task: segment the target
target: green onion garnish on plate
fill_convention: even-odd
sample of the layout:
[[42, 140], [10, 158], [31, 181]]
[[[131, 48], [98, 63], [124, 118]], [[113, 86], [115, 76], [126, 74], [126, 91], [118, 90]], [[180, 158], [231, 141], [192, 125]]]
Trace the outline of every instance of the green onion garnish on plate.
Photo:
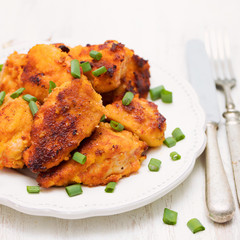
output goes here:
[[166, 138], [163, 142], [168, 148], [170, 148], [176, 145], [176, 141], [175, 138], [171, 137]]
[[96, 50], [91, 50], [89, 54], [92, 58], [98, 61], [102, 58], [102, 53], [95, 51]]
[[38, 109], [38, 108], [35, 102], [34, 101], [30, 101], [29, 106], [33, 116], [37, 113]]
[[52, 81], [49, 81], [49, 92], [50, 94], [55, 87], [56, 89], [56, 84]]
[[71, 59], [71, 75], [75, 78], [80, 78], [81, 76], [80, 68], [80, 64], [78, 60], [77, 59], [73, 59], [72, 61]]
[[86, 156], [78, 152], [75, 152], [72, 158], [73, 160], [81, 164], [84, 164], [86, 161]]
[[82, 67], [83, 72], [87, 72], [91, 71], [92, 67], [91, 69], [91, 66], [89, 62], [84, 62], [79, 65]]
[[189, 220], [187, 224], [188, 227], [194, 234], [200, 231], [206, 230], [205, 229], [205, 228], [198, 219], [194, 218], [190, 220]]
[[83, 192], [80, 184], [73, 184], [75, 185], [70, 185], [66, 187], [65, 188], [66, 191], [69, 196], [70, 197], [71, 197], [82, 194], [82, 192]]
[[27, 186], [27, 189], [28, 193], [39, 193], [40, 191], [40, 187], [38, 186]]
[[20, 96], [25, 89], [26, 88], [19, 88], [19, 89], [15, 91], [15, 92], [10, 95], [10, 97], [14, 99]]
[[25, 94], [27, 95], [23, 95], [22, 98], [26, 101], [30, 103], [30, 101], [32, 101], [36, 102], [37, 100], [37, 98], [29, 94]]
[[3, 103], [4, 99], [6, 95], [5, 91], [1, 91], [0, 94], [0, 107]]
[[161, 161], [155, 158], [151, 158], [149, 163], [148, 166], [149, 170], [151, 171], [155, 171], [155, 172], [159, 171], [161, 165]]
[[121, 131], [124, 129], [124, 126], [121, 124], [115, 121], [111, 120], [110, 122], [110, 126], [115, 130], [120, 132]]
[[103, 66], [99, 68], [94, 71], [92, 71], [92, 74], [97, 77], [106, 72], [107, 72], [107, 68], [106, 70], [105, 66]]
[[105, 192], [110, 193], [114, 192], [115, 188], [117, 183], [115, 182], [109, 182], [106, 187], [105, 190]]
[[154, 101], [161, 98], [161, 93], [163, 89], [165, 89], [163, 85], [160, 85], [160, 86], [153, 88], [149, 90], [151, 100]]
[[122, 100], [122, 104], [126, 106], [130, 104], [134, 97], [134, 94], [131, 92], [126, 92]]
[[177, 141], [183, 140], [185, 137], [185, 136], [181, 130], [180, 128], [175, 128], [172, 133], [172, 135], [175, 139]]

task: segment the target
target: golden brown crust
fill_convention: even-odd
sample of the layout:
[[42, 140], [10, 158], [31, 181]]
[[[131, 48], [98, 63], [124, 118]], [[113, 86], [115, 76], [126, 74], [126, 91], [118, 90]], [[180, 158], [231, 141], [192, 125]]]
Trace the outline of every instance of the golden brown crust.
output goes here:
[[[70, 50], [69, 55], [73, 58], [77, 59], [81, 62], [87, 61], [90, 62], [93, 71], [105, 65], [107, 72], [97, 77], [96, 77], [90, 72], [84, 73], [92, 83], [93, 87], [97, 92], [102, 93], [108, 92], [113, 90], [120, 86], [121, 80], [120, 80], [126, 73], [126, 65], [129, 59], [133, 55], [132, 51], [124, 47], [124, 45], [116, 41], [112, 41], [108, 40], [104, 44], [96, 45], [87, 45], [86, 47], [78, 46]], [[91, 50], [94, 50], [102, 53], [102, 59], [98, 61], [90, 57], [89, 54]]]
[[139, 138], [130, 132], [125, 130], [121, 132], [115, 132], [108, 123], [101, 123], [90, 138], [84, 141], [76, 151], [80, 152], [87, 157], [86, 163], [82, 165], [73, 160], [61, 163], [60, 165], [54, 168], [40, 174], [37, 179], [38, 183], [43, 187], [60, 186], [65, 186], [71, 183], [82, 183], [89, 186], [93, 186], [106, 184], [111, 181], [117, 182], [121, 178], [137, 171], [140, 167], [141, 163], [145, 158], [145, 151], [147, 150], [147, 146], [145, 142], [139, 140]]
[[145, 99], [135, 96], [130, 105], [126, 106], [123, 105], [121, 100], [113, 103], [106, 106], [106, 114], [109, 119], [116, 121], [124, 125], [127, 130], [131, 131], [136, 134], [150, 146], [153, 147], [159, 146], [163, 143], [164, 137], [164, 132], [166, 128], [166, 120], [159, 112], [156, 105], [154, 103], [150, 102]]
[[30, 133], [33, 120], [32, 114], [30, 110], [27, 101], [23, 100], [21, 96], [15, 99], [10, 98], [10, 93], [5, 96], [4, 102], [2, 106], [0, 106], [0, 168], [6, 167], [9, 168], [22, 168], [24, 164], [22, 157], [22, 153], [30, 144]]
[[85, 76], [82, 75], [81, 79], [76, 79], [71, 82], [66, 82], [59, 87], [54, 89], [37, 113], [34, 120], [31, 133], [31, 140], [32, 144], [30, 148], [24, 152], [24, 161], [27, 166], [32, 172], [46, 171], [47, 169], [57, 165], [64, 160], [68, 160], [70, 152], [76, 148], [83, 139], [91, 135], [92, 132], [99, 122], [104, 110], [101, 100], [101, 96], [94, 91], [91, 85], [87, 80]]
[[5, 91], [6, 93], [17, 90], [21, 84], [20, 77], [24, 67], [26, 63], [26, 54], [18, 54], [15, 50], [15, 52], [8, 56], [8, 58], [4, 65], [4, 66], [1, 72], [0, 73], [0, 91]]
[[64, 82], [73, 80], [73, 78], [70, 73], [70, 63], [71, 59], [66, 52], [61, 51], [61, 49], [56, 47], [53, 45], [42, 44], [38, 44], [30, 49], [27, 55], [27, 62], [23, 69], [21, 76], [21, 87], [25, 87], [25, 93], [28, 93], [36, 97], [39, 101], [43, 102], [48, 95], [49, 87], [49, 81], [53, 81], [57, 86], [61, 86]]

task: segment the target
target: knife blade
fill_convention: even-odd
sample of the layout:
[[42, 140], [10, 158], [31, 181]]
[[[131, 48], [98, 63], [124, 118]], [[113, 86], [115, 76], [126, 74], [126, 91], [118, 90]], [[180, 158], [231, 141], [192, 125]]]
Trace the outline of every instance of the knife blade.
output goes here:
[[207, 138], [206, 153], [206, 202], [209, 218], [216, 222], [222, 223], [231, 220], [235, 212], [235, 208], [233, 198], [226, 174], [224, 170], [218, 145], [217, 134], [218, 123], [220, 122], [220, 114], [217, 101], [216, 90], [213, 79], [212, 80], [211, 69], [208, 57], [203, 42], [199, 40], [190, 40], [186, 46], [186, 56], [189, 79], [199, 98], [200, 103], [204, 110], [206, 115], [206, 134]]

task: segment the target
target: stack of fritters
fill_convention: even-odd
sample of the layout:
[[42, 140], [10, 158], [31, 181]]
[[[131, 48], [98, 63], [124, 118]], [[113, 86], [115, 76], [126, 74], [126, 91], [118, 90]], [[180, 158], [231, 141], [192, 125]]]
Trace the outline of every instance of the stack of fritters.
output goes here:
[[[39, 173], [37, 180], [40, 186], [44, 187], [59, 186], [65, 186], [71, 183], [82, 183], [89, 186], [105, 184], [111, 181], [117, 181], [124, 176], [128, 176], [139, 169], [142, 161], [146, 158], [146, 151], [148, 146], [153, 147], [160, 146], [164, 139], [164, 133], [166, 126], [165, 118], [159, 113], [155, 104], [146, 100], [150, 84], [149, 80], [150, 76], [148, 62], [136, 55], [122, 44], [115, 41], [107, 41], [103, 44], [97, 45], [78, 46], [71, 48], [62, 44], [42, 44], [32, 47], [27, 54], [19, 54], [15, 52], [9, 56], [0, 75], [0, 92], [4, 90], [7, 94], [0, 108], [0, 168], [6, 167], [11, 168], [22, 168], [25, 164], [32, 172]], [[25, 88], [23, 94], [31, 94], [37, 98], [38, 111], [33, 117], [26, 101], [22, 99], [22, 95], [14, 99], [10, 98], [10, 94], [21, 87]], [[74, 78], [71, 74], [71, 59], [77, 59], [80, 63], [89, 62], [92, 70], [88, 72], [81, 72], [81, 78]], [[133, 92], [135, 96], [130, 105], [124, 106], [121, 100], [124, 94], [129, 91]], [[88, 160], [82, 165], [71, 158], [76, 151], [85, 155]], [[119, 133], [108, 124], [111, 119], [124, 125], [125, 129]], [[98, 76], [94, 76], [91, 72], [104, 65], [108, 71]], [[92, 50], [102, 53], [102, 58], [98, 60], [93, 59], [89, 54]], [[49, 94], [49, 81], [55, 82], [56, 86]], [[105, 113], [106, 117], [105, 123], [100, 123], [100, 119]]]

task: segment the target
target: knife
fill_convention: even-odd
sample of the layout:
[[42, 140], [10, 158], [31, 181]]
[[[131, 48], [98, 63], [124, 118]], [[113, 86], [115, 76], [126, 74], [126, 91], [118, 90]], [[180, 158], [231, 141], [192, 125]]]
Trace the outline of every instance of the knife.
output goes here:
[[212, 80], [211, 70], [208, 57], [203, 42], [199, 40], [190, 40], [186, 46], [186, 59], [190, 82], [198, 95], [200, 103], [204, 110], [206, 115], [206, 134], [207, 138], [206, 151], [206, 203], [209, 217], [214, 221], [220, 223], [226, 222], [232, 219], [235, 211], [235, 207], [232, 194], [226, 175], [222, 162], [217, 139], [217, 130], [220, 119], [220, 114], [217, 101], [216, 90], [213, 79]]

